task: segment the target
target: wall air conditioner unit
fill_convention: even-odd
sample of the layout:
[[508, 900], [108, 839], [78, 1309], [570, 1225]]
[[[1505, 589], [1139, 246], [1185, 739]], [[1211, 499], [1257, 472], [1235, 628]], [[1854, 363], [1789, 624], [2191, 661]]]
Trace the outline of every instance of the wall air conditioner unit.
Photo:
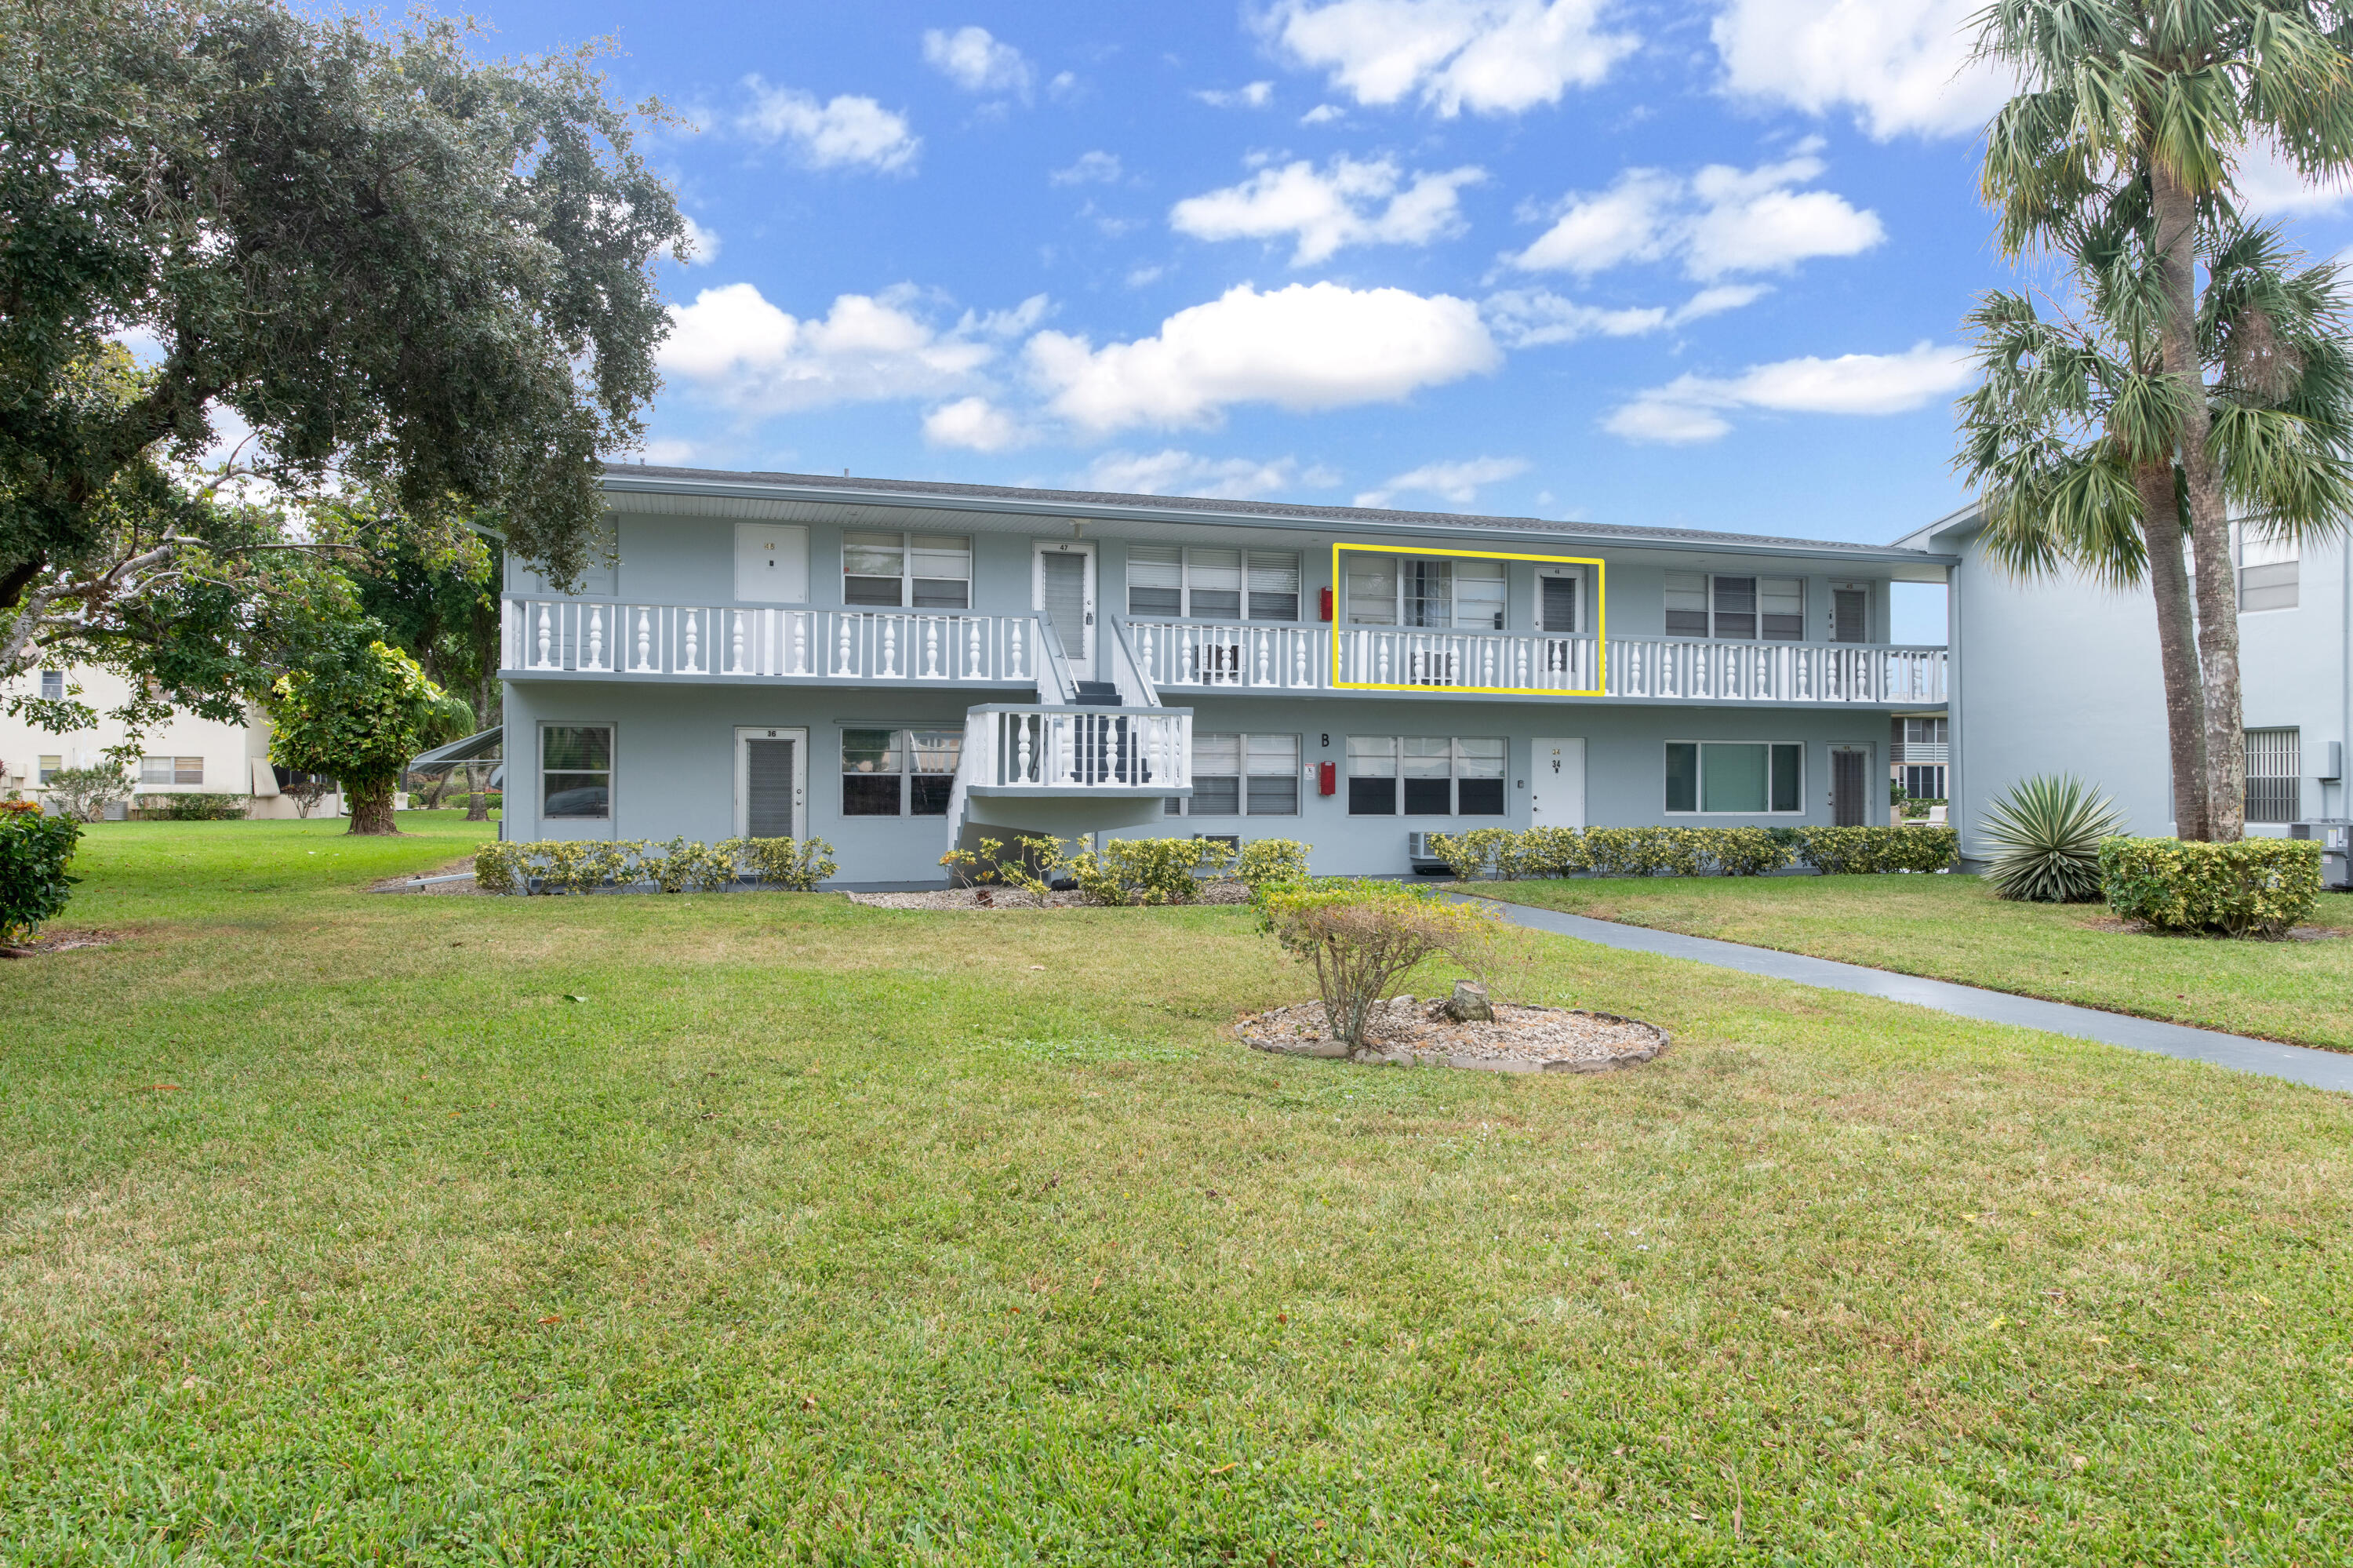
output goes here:
[[1428, 841], [1435, 835], [1421, 832], [1410, 832], [1408, 835], [1408, 853], [1410, 868], [1415, 874], [1451, 874], [1451, 867], [1430, 851]]
[[2291, 839], [2320, 842], [2322, 849], [2321, 880], [2324, 887], [2340, 891], [2353, 891], [2353, 821], [2320, 819], [2295, 822], [2289, 825], [2288, 834]]

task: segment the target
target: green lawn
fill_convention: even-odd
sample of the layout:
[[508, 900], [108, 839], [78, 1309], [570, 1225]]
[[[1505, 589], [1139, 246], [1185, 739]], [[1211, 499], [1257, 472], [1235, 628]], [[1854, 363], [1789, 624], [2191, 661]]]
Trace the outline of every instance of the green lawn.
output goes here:
[[1372, 1068], [1251, 1054], [1220, 1033], [1237, 1011], [1304, 993], [1244, 911], [879, 912], [825, 895], [504, 900], [356, 893], [368, 879], [461, 853], [468, 829], [438, 822], [427, 836], [363, 844], [311, 824], [153, 824], [93, 830], [69, 926], [122, 931], [122, 943], [0, 965], [0, 1563], [2313, 1563], [2353, 1558], [2353, 1100], [2262, 1079], [1567, 942], [1531, 940], [1526, 991], [1660, 1021], [1678, 1044], [1649, 1068], [1588, 1078]]
[[1480, 885], [1478, 890], [1507, 900], [1653, 927], [1799, 952], [1903, 972], [2304, 1044], [2353, 1051], [2353, 897], [2324, 893], [2316, 919], [2337, 935], [2325, 940], [2239, 941], [2125, 930], [2105, 905], [2050, 906], [1999, 901], [1973, 875], [1837, 877], [1577, 879]]

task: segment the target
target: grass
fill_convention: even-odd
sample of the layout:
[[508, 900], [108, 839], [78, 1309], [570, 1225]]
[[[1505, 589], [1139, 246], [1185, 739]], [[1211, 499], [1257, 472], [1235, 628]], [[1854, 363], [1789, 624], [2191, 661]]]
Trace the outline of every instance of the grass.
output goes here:
[[2105, 905], [2055, 906], [2000, 901], [1975, 876], [1570, 879], [1483, 885], [1478, 889], [1512, 901], [1689, 934], [1757, 945], [2147, 1017], [2338, 1050], [2353, 1050], [2353, 898], [2325, 893], [2316, 918], [2336, 934], [2326, 940], [2259, 941], [2163, 935], [2123, 928]]
[[954, 913], [862, 910], [828, 895], [502, 900], [355, 893], [371, 877], [440, 863], [465, 833], [354, 844], [301, 824], [159, 824], [95, 830], [69, 918], [128, 937], [0, 969], [0, 1563], [2317, 1563], [2352, 1556], [2353, 1101], [2279, 1083], [1585, 945], [1530, 939], [1527, 991], [1662, 1022], [1678, 1044], [1644, 1070], [1571, 1078], [1373, 1068], [1251, 1054], [1220, 1035], [1236, 1011], [1306, 993], [1300, 978], [1236, 909]]

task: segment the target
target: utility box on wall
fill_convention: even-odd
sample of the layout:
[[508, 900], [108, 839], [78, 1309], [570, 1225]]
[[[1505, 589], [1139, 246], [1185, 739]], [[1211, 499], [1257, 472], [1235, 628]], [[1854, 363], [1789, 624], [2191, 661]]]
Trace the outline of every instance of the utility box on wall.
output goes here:
[[2353, 819], [2319, 819], [2290, 823], [2288, 832], [2290, 839], [2319, 842], [2322, 847], [2321, 880], [2325, 887], [2343, 891], [2353, 891]]

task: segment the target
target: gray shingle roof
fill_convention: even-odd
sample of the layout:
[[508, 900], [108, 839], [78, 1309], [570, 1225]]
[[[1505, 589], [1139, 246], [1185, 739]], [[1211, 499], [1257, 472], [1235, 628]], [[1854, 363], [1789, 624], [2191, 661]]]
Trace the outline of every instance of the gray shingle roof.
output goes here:
[[1117, 512], [1166, 517], [1189, 514], [1206, 521], [1222, 517], [1291, 522], [1307, 525], [1440, 529], [1475, 528], [1516, 533], [1543, 533], [1608, 540], [1711, 547], [1769, 547], [1876, 556], [1916, 556], [1926, 553], [1869, 544], [1702, 530], [1584, 523], [1542, 518], [1314, 505], [1180, 496], [1031, 489], [962, 483], [762, 471], [741, 471], [617, 463], [605, 466], [611, 478], [835, 493], [845, 502], [889, 496], [917, 503], [928, 496], [964, 502], [1001, 501], [1015, 508], [1033, 507], [1065, 512]]

